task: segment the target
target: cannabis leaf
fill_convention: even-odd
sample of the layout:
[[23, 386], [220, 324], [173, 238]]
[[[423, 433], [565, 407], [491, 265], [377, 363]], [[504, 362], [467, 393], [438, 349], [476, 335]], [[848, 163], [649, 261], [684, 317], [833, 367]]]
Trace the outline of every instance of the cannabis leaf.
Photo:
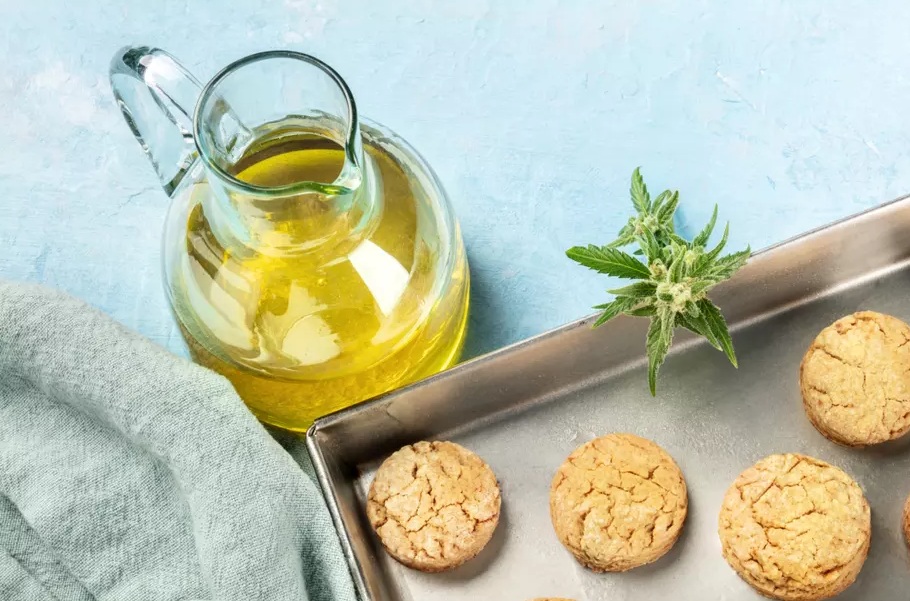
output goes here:
[[[751, 253], [749, 249], [721, 256], [729, 237], [729, 223], [717, 245], [709, 250], [707, 245], [717, 221], [718, 209], [716, 205], [709, 223], [691, 242], [675, 233], [673, 219], [680, 199], [676, 191], [664, 191], [652, 200], [638, 168], [632, 174], [630, 193], [636, 213], [621, 229], [616, 239], [603, 246], [590, 245], [573, 247], [566, 252], [569, 258], [599, 273], [637, 281], [624, 287], [607, 291], [615, 296], [614, 300], [594, 307], [602, 312], [593, 327], [599, 326], [620, 314], [651, 318], [646, 344], [649, 361], [648, 377], [651, 394], [655, 396], [657, 374], [671, 346], [675, 327], [683, 327], [706, 339], [711, 345], [724, 353], [733, 365], [738, 366], [728, 326], [719, 309], [708, 297], [708, 292], [719, 283], [733, 276], [747, 261]], [[619, 249], [635, 242], [639, 248], [634, 254], [646, 258], [646, 263]]]
[[[603, 248], [620, 248], [638, 240], [641, 247], [637, 254], [643, 254], [650, 259], [652, 255], [648, 253], [656, 249], [648, 243], [652, 239], [657, 245], [666, 244], [675, 236], [673, 220], [673, 215], [678, 205], [678, 193], [667, 190], [663, 192], [652, 202], [646, 186], [640, 173], [640, 169], [636, 168], [633, 173], [630, 191], [634, 208], [638, 211], [619, 232], [617, 239], [608, 244]], [[641, 242], [648, 244], [647, 248]]]
[[648, 267], [636, 258], [616, 249], [605, 247], [597, 247], [592, 244], [587, 247], [574, 247], [567, 251], [567, 255], [577, 262], [600, 273], [623, 278], [647, 278], [650, 274]]

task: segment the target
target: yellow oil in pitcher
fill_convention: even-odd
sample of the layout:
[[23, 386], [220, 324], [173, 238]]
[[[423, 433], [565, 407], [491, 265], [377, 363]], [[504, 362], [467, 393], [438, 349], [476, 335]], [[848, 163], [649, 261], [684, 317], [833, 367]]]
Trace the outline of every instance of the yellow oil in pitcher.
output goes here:
[[442, 370], [456, 362], [465, 336], [469, 289], [467, 262], [459, 228], [445, 193], [431, 168], [402, 138], [384, 126], [362, 119], [349, 87], [335, 70], [314, 56], [288, 50], [262, 52], [235, 60], [202, 86], [173, 56], [159, 48], [125, 47], [114, 55], [110, 69], [111, 88], [126, 122], [149, 159], [170, 202], [163, 240], [163, 265], [168, 299], [194, 360], [227, 376], [251, 410], [264, 422], [296, 431], [306, 430], [314, 419]]
[[[305, 430], [315, 418], [443, 370], [456, 362], [463, 343], [467, 320], [469, 280], [463, 246], [456, 225], [452, 236], [441, 232], [400, 156], [365, 137], [364, 154], [373, 167], [372, 182], [382, 203], [366, 228], [348, 241], [344, 230], [338, 232], [339, 243], [305, 246], [316, 221], [323, 225], [320, 201], [306, 202], [294, 197], [255, 209], [262, 214], [256, 234], [244, 245], [225, 244], [207, 209], [217, 203], [204, 180], [191, 189], [185, 215], [185, 254], [174, 260], [169, 280], [172, 305], [194, 360], [226, 376], [253, 412], [265, 422], [292, 430]], [[345, 166], [345, 149], [331, 139], [291, 128], [273, 128], [250, 145], [230, 171], [241, 182], [271, 188], [302, 182], [333, 182]], [[298, 239], [307, 252], [274, 252], [269, 244], [270, 237]], [[351, 219], [337, 221], [340, 231], [362, 216], [353, 209]]]

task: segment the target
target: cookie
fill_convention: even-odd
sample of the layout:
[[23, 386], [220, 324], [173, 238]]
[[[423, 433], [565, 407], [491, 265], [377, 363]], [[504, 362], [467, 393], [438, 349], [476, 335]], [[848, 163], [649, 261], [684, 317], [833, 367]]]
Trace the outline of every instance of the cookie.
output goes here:
[[499, 520], [501, 503], [500, 490], [494, 473], [476, 454], [452, 442], [421, 442], [402, 448], [385, 460], [376, 473], [368, 495], [367, 517], [388, 553], [405, 566], [425, 572], [438, 572], [456, 567], [476, 556], [490, 540]]
[[910, 498], [909, 496], [905, 504], [902, 516], [902, 530], [906, 541], [908, 546], [910, 546]]
[[852, 478], [838, 468], [817, 459], [798, 454], [771, 455], [743, 472], [734, 482], [725, 495], [719, 517], [719, 533], [724, 557], [741, 578], [763, 595], [786, 601], [812, 601], [826, 599], [840, 593], [854, 582], [862, 567], [869, 549], [871, 532], [870, 509], [861, 489]]
[[678, 538], [687, 514], [687, 490], [682, 474], [670, 455], [655, 443], [631, 434], [611, 434], [587, 443], [574, 451], [559, 468], [552, 482], [550, 496], [551, 519], [558, 538], [581, 564], [597, 572], [628, 570], [657, 560], [671, 548]]
[[837, 443], [856, 447], [879, 443], [900, 437], [910, 430], [910, 326], [891, 316], [865, 311], [841, 318], [818, 335], [803, 358], [800, 369], [800, 384], [805, 410], [811, 422], [824, 436]]

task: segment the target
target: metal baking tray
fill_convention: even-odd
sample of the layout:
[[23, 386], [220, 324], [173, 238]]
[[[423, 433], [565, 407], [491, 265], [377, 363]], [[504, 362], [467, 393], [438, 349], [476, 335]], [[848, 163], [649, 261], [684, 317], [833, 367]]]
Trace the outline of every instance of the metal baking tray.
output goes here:
[[[717, 288], [713, 296], [730, 321], [741, 368], [736, 371], [718, 351], [682, 332], [660, 375], [657, 399], [648, 394], [644, 348], [647, 320], [621, 317], [594, 331], [589, 317], [469, 362], [382, 398], [319, 420], [308, 433], [307, 443], [361, 597], [371, 601], [462, 601], [482, 599], [513, 601], [555, 596], [581, 601], [650, 599], [703, 600], [760, 599], [723, 560], [717, 533], [717, 516], [725, 490], [742, 470], [772, 452], [800, 452], [826, 460], [848, 471], [863, 487], [872, 508], [873, 533], [870, 554], [856, 584], [837, 598], [844, 600], [906, 600], [910, 589], [910, 561], [899, 527], [903, 502], [910, 491], [910, 439], [860, 450], [839, 447], [822, 437], [803, 414], [797, 372], [802, 355], [818, 332], [837, 318], [860, 309], [878, 310], [910, 322], [910, 198], [904, 198], [757, 253], [737, 276]], [[579, 566], [558, 541], [551, 527], [548, 502], [551, 477], [568, 454], [580, 444], [609, 432], [632, 432], [656, 441], [676, 459], [686, 478], [690, 497], [689, 515], [681, 537], [671, 552], [653, 564], [624, 573], [596, 574]], [[402, 445], [425, 439], [449, 439], [472, 449], [488, 462], [500, 480], [503, 500], [502, 519], [491, 543], [477, 558], [446, 574], [424, 574], [400, 566], [383, 551], [364, 516], [365, 497], [377, 465]]]

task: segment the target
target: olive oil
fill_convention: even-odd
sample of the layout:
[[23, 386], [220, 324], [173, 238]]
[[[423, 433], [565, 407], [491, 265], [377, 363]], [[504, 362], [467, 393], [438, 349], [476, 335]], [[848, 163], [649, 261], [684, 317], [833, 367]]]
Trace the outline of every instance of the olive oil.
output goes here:
[[226, 376], [253, 412], [265, 422], [293, 430], [305, 430], [315, 418], [445, 369], [455, 363], [462, 347], [467, 321], [469, 280], [460, 235], [448, 236], [417, 193], [413, 176], [397, 157], [380, 143], [364, 144], [364, 158], [370, 166], [363, 188], [372, 190], [369, 202], [333, 191], [332, 185], [345, 168], [345, 148], [321, 134], [292, 128], [273, 128], [250, 145], [229, 172], [239, 183], [272, 190], [312, 181], [312, 188], [265, 200], [239, 194], [227, 200], [215, 197], [204, 181], [187, 192], [192, 197], [185, 214], [186, 252], [173, 262], [170, 293], [175, 313], [194, 360]]

